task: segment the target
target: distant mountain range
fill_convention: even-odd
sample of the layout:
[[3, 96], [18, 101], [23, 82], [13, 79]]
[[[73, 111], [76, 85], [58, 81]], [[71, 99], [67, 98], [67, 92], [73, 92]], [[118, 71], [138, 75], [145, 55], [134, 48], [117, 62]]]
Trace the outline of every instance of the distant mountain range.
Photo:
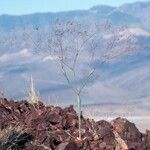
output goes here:
[[88, 10], [78, 10], [65, 12], [51, 13], [37, 13], [29, 15], [16, 16], [6, 15], [1, 15], [0, 18], [0, 29], [8, 31], [17, 27], [21, 27], [29, 25], [38, 26], [44, 26], [48, 25], [53, 22], [57, 19], [64, 20], [62, 21], [73, 19], [81, 21], [85, 21], [89, 23], [91, 22], [100, 21], [106, 20], [106, 19], [118, 24], [132, 26], [141, 27], [149, 31], [150, 11], [150, 3], [149, 1], [147, 2], [138, 2], [129, 4], [125, 4], [119, 7], [101, 6], [95, 6]]
[[[94, 62], [97, 68], [97, 73], [102, 75], [91, 84], [88, 85], [83, 95], [84, 103], [99, 103], [104, 102], [115, 103], [119, 103], [139, 101], [143, 101], [147, 102], [150, 97], [150, 27], [150, 1], [147, 2], [138, 2], [129, 4], [125, 4], [119, 7], [101, 6], [95, 6], [87, 10], [78, 10], [65, 12], [51, 13], [34, 13], [36, 14], [18, 16], [4, 15], [0, 15], [0, 50], [0, 88], [4, 90], [9, 97], [16, 98], [20, 98], [25, 96], [29, 85], [29, 79], [32, 74], [34, 78], [37, 88], [42, 96], [50, 99], [54, 104], [56, 99], [61, 105], [70, 103], [70, 99], [73, 99], [72, 94], [67, 84], [53, 63], [49, 63], [45, 58], [38, 57], [32, 54], [31, 50], [34, 49], [32, 42], [28, 40], [26, 46], [24, 43], [24, 30], [30, 31], [31, 28], [38, 28], [43, 35], [45, 41], [46, 35], [47, 34], [52, 24], [58, 19], [64, 21], [73, 20], [90, 25], [94, 22], [99, 23], [106, 21], [110, 22], [116, 26], [126, 26], [127, 30], [134, 35], [135, 41], [135, 45], [140, 47], [132, 53], [130, 57], [123, 57], [114, 63], [108, 64], [101, 69], [99, 62]], [[37, 41], [37, 36], [34, 32], [30, 32], [34, 37]]]

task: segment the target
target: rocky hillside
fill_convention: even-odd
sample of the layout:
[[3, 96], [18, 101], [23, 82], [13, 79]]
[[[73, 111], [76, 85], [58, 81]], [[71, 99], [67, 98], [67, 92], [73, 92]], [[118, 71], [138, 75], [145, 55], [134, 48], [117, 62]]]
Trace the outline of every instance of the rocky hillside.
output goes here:
[[74, 110], [73, 106], [68, 107], [63, 109], [59, 107], [50, 106], [46, 106], [41, 102], [37, 105], [33, 105], [28, 102], [24, 100], [16, 102], [12, 100], [2, 99], [1, 97], [0, 102], [0, 150], [7, 150], [5, 149], [14, 150], [23, 150], [21, 149], [30, 150], [150, 150], [150, 131], [147, 130], [144, 134], [139, 132], [135, 125], [127, 120], [122, 118], [117, 118], [111, 122], [109, 122], [102, 120], [96, 122], [93, 120], [87, 119], [82, 116], [82, 140], [78, 140], [78, 123], [76, 111]]

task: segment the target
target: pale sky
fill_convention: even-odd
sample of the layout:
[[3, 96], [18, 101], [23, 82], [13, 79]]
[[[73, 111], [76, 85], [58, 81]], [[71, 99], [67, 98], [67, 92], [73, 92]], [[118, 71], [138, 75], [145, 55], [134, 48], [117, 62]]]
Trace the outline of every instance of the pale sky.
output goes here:
[[[98, 5], [103, 5], [118, 6], [125, 3], [132, 3], [138, 1], [136, 0], [0, 0], [0, 15], [3, 14], [16, 14], [14, 15], [28, 14], [38, 12], [53, 12], [64, 11], [82, 9], [87, 9], [93, 6]], [[141, 1], [148, 1], [146, 0], [138, 0]]]

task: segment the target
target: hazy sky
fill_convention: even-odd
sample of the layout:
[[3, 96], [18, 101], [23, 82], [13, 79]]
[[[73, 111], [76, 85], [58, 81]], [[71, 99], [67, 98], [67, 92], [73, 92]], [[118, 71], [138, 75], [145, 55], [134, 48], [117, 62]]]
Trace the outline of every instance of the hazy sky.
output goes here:
[[[116, 6], [120, 5], [124, 3], [131, 3], [137, 1], [137, 0], [0, 0], [0, 15], [3, 14], [18, 14], [16, 15], [24, 14], [28, 14], [36, 12], [52, 12], [63, 11], [81, 9], [87, 9], [95, 5], [99, 5], [104, 4], [109, 5]], [[147, 1], [145, 0], [138, 0], [140, 1]]]

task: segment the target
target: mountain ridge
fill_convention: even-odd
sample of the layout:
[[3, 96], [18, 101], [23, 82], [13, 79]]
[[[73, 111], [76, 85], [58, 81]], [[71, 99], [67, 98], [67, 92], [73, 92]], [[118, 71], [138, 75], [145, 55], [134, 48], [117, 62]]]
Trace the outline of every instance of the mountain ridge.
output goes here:
[[[85, 20], [85, 17], [89, 16], [92, 20], [90, 21], [96, 20], [100, 20], [107, 19], [107, 18], [107, 15], [112, 13], [115, 12], [118, 17], [120, 13], [120, 20], [123, 22], [128, 22], [128, 20], [124, 21], [124, 18], [122, 20], [122, 17], [129, 18], [127, 17], [129, 17], [132, 22], [129, 24], [136, 24], [135, 20], [136, 22], [140, 24], [142, 20], [142, 18], [137, 17], [136, 13], [128, 13], [130, 12], [129, 8], [132, 7], [134, 7], [134, 5], [139, 5], [139, 10], [142, 6], [143, 5], [148, 7], [144, 11], [148, 12], [149, 9], [150, 11], [150, 2], [137, 2], [135, 3], [131, 3], [122, 5], [118, 7], [114, 7], [105, 5], [100, 5], [94, 6], [86, 10], [76, 10], [57, 12], [47, 12], [41, 13], [43, 12], [37, 13], [39, 12], [36, 13], [24, 15], [10, 15], [6, 14], [0, 15], [0, 28], [5, 29], [10, 29], [15, 27], [16, 26], [28, 24], [33, 24], [39, 26], [43, 24], [47, 24], [53, 22], [57, 19], [61, 19], [65, 20], [77, 18], [78, 16], [79, 20]], [[7, 23], [13, 25], [10, 27], [7, 24]], [[97, 10], [97, 13], [93, 13], [94, 11], [96, 12]], [[142, 12], [140, 12], [140, 13], [142, 17]], [[113, 19], [109, 18], [108, 19], [111, 19], [113, 22]], [[117, 20], [117, 16], [116, 15], [116, 20]], [[145, 17], [148, 18], [148, 16]], [[43, 22], [41, 21], [42, 19], [43, 21]]]

